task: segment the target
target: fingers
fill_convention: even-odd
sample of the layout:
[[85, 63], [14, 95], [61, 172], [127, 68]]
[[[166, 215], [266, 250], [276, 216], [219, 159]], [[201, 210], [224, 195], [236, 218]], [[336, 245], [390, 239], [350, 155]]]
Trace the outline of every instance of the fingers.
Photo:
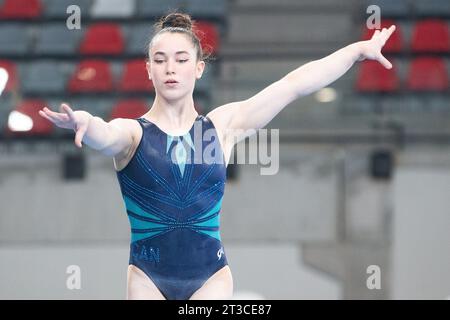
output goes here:
[[385, 41], [387, 41], [392, 34], [395, 30], [396, 29], [395, 25], [391, 25], [387, 30], [387, 28], [383, 28], [383, 32], [382, 30], [383, 36]]
[[87, 126], [81, 126], [76, 132], [75, 139], [75, 143], [77, 147], [81, 148], [82, 146], [82, 140], [87, 130]]
[[371, 39], [370, 39], [371, 41], [375, 39], [378, 39], [379, 38], [380, 30], [377, 29], [372, 35]]
[[392, 25], [388, 28], [390, 29], [387, 29], [388, 39], [396, 29], [396, 26], [394, 25]]
[[75, 138], [75, 143], [77, 147], [82, 148], [82, 140], [87, 130], [87, 125], [84, 125], [77, 129], [76, 124], [74, 113], [68, 105], [63, 103], [59, 109], [65, 113], [58, 113], [51, 110], [45, 107], [41, 110], [39, 110], [39, 114], [43, 117], [60, 127], [68, 129], [72, 129], [76, 131]]
[[388, 69], [391, 69], [392, 67], [392, 63], [390, 62], [380, 53], [377, 60], [385, 67]]
[[380, 62], [385, 68], [390, 69], [392, 68], [392, 63], [387, 60], [381, 53], [381, 49], [385, 44], [394, 31], [395, 31], [396, 27], [395, 25], [392, 25], [388, 28], [384, 28], [380, 31], [381, 30], [376, 30], [373, 35], [371, 43], [375, 44], [373, 45], [371, 51], [376, 54], [374, 54], [376, 60]]
[[383, 46], [386, 42], [390, 37], [394, 31], [395, 31], [396, 27], [395, 25], [392, 25], [388, 28], [383, 28], [380, 34], [381, 36], [382, 42], [383, 40]]
[[68, 119], [67, 115], [59, 113], [54, 112], [49, 109], [46, 107], [43, 108], [43, 109], [39, 111], [39, 114], [48, 120], [54, 123], [60, 122], [64, 122], [68, 121]]
[[382, 45], [384, 45], [389, 38], [396, 29], [396, 25], [392, 25], [388, 28], [384, 28], [381, 30], [376, 29], [371, 38], [374, 39], [381, 40]]
[[[391, 25], [388, 29], [384, 28], [383, 29], [381, 33], [382, 39], [382, 46], [384, 46], [384, 45], [390, 37], [394, 31], [395, 31], [396, 27], [395, 25]], [[380, 52], [379, 57], [378, 55], [378, 60], [382, 65], [388, 69], [391, 69], [392, 67], [392, 63], [387, 60]]]
[[46, 119], [53, 123], [54, 123], [54, 122], [53, 118], [49, 117], [44, 111], [40, 110], [39, 109], [39, 114]]
[[62, 105], [61, 103], [61, 108], [65, 113], [66, 111], [66, 113], [71, 121], [75, 121], [75, 118], [74, 113], [72, 109], [67, 104], [63, 103]]

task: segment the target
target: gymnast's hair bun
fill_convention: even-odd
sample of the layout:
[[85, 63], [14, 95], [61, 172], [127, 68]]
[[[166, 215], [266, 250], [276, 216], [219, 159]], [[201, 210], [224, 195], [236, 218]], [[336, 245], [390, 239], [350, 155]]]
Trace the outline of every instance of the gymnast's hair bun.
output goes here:
[[171, 13], [161, 19], [161, 28], [163, 29], [169, 27], [176, 27], [185, 29], [190, 30], [192, 30], [192, 21], [189, 15], [181, 13]]

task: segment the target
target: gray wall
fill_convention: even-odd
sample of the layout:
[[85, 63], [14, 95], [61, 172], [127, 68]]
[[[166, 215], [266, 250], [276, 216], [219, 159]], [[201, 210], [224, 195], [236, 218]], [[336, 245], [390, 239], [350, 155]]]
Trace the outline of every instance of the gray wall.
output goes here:
[[392, 297], [396, 299], [450, 299], [450, 293], [450, 196], [450, 167], [446, 165], [437, 165], [433, 167], [411, 168], [401, 168], [397, 173], [397, 177], [395, 181], [396, 207], [393, 224], [393, 228], [392, 269]]

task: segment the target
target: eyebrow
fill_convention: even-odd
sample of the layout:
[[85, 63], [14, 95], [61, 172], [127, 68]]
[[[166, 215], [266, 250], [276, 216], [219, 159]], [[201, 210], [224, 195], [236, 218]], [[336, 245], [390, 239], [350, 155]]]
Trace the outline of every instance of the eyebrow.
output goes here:
[[[186, 51], [177, 51], [176, 54], [180, 54], [183, 53], [190, 54]], [[154, 54], [155, 55], [160, 54], [165, 55], [167, 54], [163, 53], [165, 52], [159, 51]]]

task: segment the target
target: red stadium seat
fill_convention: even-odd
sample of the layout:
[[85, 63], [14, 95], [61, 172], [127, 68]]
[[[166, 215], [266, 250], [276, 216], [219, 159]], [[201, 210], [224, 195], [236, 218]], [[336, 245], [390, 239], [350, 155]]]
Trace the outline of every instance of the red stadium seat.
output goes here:
[[40, 0], [4, 0], [3, 4], [0, 8], [0, 19], [18, 19], [31, 18], [35, 18], [40, 16], [42, 11], [42, 6]]
[[203, 51], [214, 53], [214, 54], [218, 52], [220, 48], [220, 39], [219, 32], [216, 25], [214, 23], [202, 21], [195, 22], [194, 33], [199, 37]]
[[377, 61], [369, 60], [364, 60], [360, 66], [356, 84], [356, 90], [363, 92], [391, 92], [395, 91], [399, 89], [399, 80], [394, 66], [392, 69], [387, 69], [383, 66]]
[[446, 91], [449, 85], [449, 81], [444, 59], [433, 57], [422, 57], [414, 59], [410, 65], [407, 80], [407, 88], [411, 90], [420, 91]]
[[[383, 52], [391, 53], [403, 51], [403, 40], [401, 26], [392, 20], [383, 20], [380, 25], [381, 29], [384, 28], [388, 28], [392, 25], [396, 25], [396, 29], [387, 42], [383, 48]], [[370, 40], [376, 30], [373, 30], [365, 28], [363, 33], [362, 40]]]
[[69, 82], [68, 88], [70, 92], [74, 93], [81, 92], [107, 92], [113, 90], [113, 84], [110, 67], [109, 63], [105, 61], [99, 60], [86, 60], [81, 62], [77, 65], [76, 69]]
[[[21, 119], [12, 120], [14, 121], [9, 125], [17, 126], [16, 129], [10, 127], [6, 128], [6, 133], [8, 134], [20, 136], [46, 135], [50, 135], [54, 129], [54, 125], [48, 120], [39, 115], [38, 111], [45, 107], [49, 107], [45, 101], [38, 99], [30, 99], [22, 101], [13, 111], [18, 112], [31, 118], [32, 122], [32, 126], [30, 130], [26, 131], [16, 131], [25, 124], [23, 122]], [[16, 121], [18, 123], [14, 123]]]
[[110, 119], [121, 118], [125, 118], [134, 119], [139, 117], [145, 114], [149, 109], [145, 101], [138, 99], [129, 99], [127, 100], [122, 100], [113, 106], [110, 117]]
[[418, 22], [417, 22], [413, 29], [412, 40], [412, 50], [415, 52], [450, 52], [450, 44], [448, 27], [446, 21], [434, 19], [430, 19]]
[[146, 61], [143, 59], [137, 59], [129, 61], [125, 63], [121, 79], [119, 85], [119, 90], [123, 92], [146, 92], [155, 91], [151, 80], [149, 80], [148, 75], [146, 68]]
[[13, 62], [5, 60], [0, 60], [0, 68], [2, 68], [6, 70], [8, 74], [8, 80], [4, 89], [4, 92], [9, 92], [17, 89], [19, 81], [18, 77], [18, 73], [16, 67], [16, 66]]
[[80, 46], [80, 54], [121, 54], [124, 49], [124, 42], [122, 32], [119, 25], [112, 23], [98, 23], [90, 26], [86, 32], [85, 36]]

